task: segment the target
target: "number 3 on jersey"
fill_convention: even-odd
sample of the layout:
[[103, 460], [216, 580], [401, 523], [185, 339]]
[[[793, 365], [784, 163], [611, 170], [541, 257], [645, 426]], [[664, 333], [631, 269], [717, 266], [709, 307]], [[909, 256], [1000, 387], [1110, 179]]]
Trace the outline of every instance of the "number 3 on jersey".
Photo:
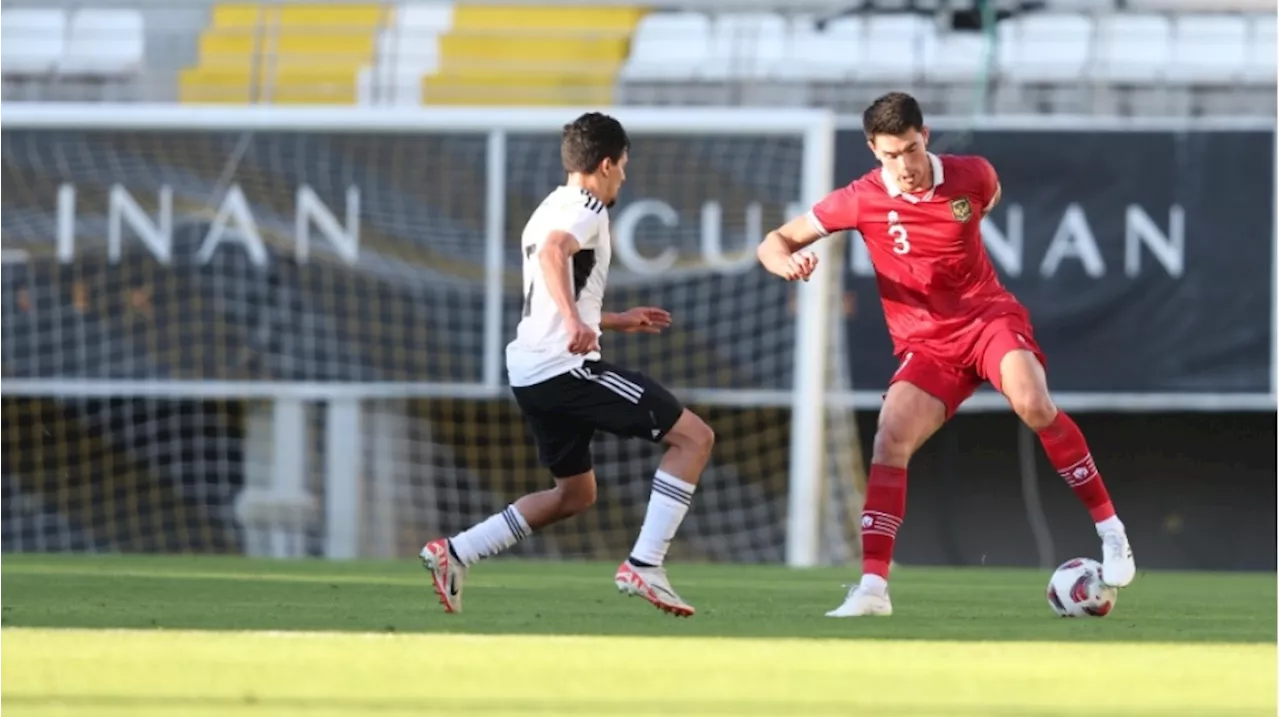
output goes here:
[[906, 228], [899, 222], [899, 218], [897, 212], [889, 212], [888, 221], [889, 221], [888, 232], [893, 241], [893, 251], [901, 256], [909, 253], [911, 247]]

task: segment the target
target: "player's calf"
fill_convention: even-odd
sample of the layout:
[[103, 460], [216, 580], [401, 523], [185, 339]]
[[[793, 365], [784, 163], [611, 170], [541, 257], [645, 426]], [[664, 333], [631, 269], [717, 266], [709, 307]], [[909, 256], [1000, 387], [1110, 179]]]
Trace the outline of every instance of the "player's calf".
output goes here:
[[1000, 390], [1005, 394], [1014, 410], [1026, 424], [1036, 432], [1051, 463], [1088, 510], [1103, 544], [1103, 581], [1118, 588], [1128, 585], [1136, 575], [1136, 566], [1123, 524], [1120, 520], [1082, 432], [1071, 418], [1055, 406], [1049, 394], [1043, 365], [1031, 351], [1015, 350], [1004, 355], [1000, 362]]
[[926, 360], [914, 363], [908, 357], [887, 394], [876, 435], [861, 521], [863, 556], [861, 581], [848, 593], [843, 604], [826, 614], [835, 617], [892, 614], [888, 598], [888, 580], [896, 537], [905, 516], [907, 483], [907, 466], [912, 455], [945, 422], [948, 411], [944, 402], [915, 384], [913, 380], [936, 386], [940, 384], [932, 377], [938, 373]]
[[676, 594], [669, 584], [663, 566], [669, 546], [691, 505], [699, 478], [710, 456], [715, 440], [713, 429], [692, 412], [685, 410], [661, 439], [668, 448], [654, 477], [645, 519], [629, 558], [617, 569], [615, 583], [621, 592], [642, 597], [659, 608], [677, 615], [693, 615], [694, 609]]

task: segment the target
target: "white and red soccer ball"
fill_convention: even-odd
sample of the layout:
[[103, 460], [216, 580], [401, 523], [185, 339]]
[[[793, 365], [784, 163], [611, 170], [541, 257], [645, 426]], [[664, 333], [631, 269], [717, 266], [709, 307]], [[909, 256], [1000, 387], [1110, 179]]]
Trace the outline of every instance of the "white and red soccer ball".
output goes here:
[[1047, 599], [1052, 609], [1061, 617], [1102, 617], [1107, 615], [1115, 605], [1118, 592], [1116, 588], [1105, 585], [1102, 580], [1102, 566], [1098, 561], [1087, 558], [1075, 558], [1064, 563], [1056, 569], [1051, 578], [1047, 590]]

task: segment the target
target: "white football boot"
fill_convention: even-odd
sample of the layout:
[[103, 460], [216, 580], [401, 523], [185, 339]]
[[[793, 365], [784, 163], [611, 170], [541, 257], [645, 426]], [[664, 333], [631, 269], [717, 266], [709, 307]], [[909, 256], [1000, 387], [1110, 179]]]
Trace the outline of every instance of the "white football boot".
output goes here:
[[859, 585], [852, 585], [844, 602], [838, 607], [826, 613], [828, 617], [892, 616], [892, 606], [887, 590], [882, 594], [878, 594]]
[[427, 543], [419, 554], [425, 568], [431, 572], [434, 590], [447, 613], [460, 613], [462, 609], [462, 590], [468, 569], [452, 556], [447, 539], [442, 538]]
[[1102, 580], [1106, 585], [1119, 588], [1129, 585], [1135, 577], [1136, 567], [1133, 553], [1126, 534], [1123, 530], [1100, 531], [1099, 535], [1102, 540], [1102, 551], [1103, 557]]
[[692, 616], [696, 609], [683, 600], [671, 587], [664, 568], [660, 567], [641, 567], [633, 565], [627, 560], [620, 564], [615, 575], [615, 583], [620, 592], [628, 595], [642, 597], [656, 607], [671, 614], [682, 617]]

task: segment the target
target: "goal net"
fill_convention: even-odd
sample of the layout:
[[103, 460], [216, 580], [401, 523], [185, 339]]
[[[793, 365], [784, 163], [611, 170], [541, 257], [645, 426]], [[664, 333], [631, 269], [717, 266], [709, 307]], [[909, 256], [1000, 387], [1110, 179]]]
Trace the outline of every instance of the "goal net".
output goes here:
[[[561, 180], [557, 131], [572, 113], [295, 111], [99, 108], [7, 112], [3, 136], [3, 542], [6, 550], [203, 551], [279, 555], [409, 556], [428, 538], [457, 531], [550, 482], [506, 387], [502, 351], [519, 316], [519, 230], [540, 199]], [[762, 273], [753, 260], [758, 237], [821, 193], [820, 116], [808, 113], [723, 113], [631, 110], [620, 114], [634, 140], [624, 197], [611, 212], [615, 247], [606, 306], [663, 305], [676, 319], [666, 336], [604, 336], [606, 358], [647, 372], [667, 384], [717, 430], [718, 444], [672, 557], [724, 561], [784, 561], [789, 535], [801, 528], [819, 533], [819, 560], [842, 562], [855, 557], [858, 440], [847, 411], [826, 411], [823, 456], [794, 447], [797, 360], [822, 370], [812, 386], [847, 386], [836, 278], [807, 295]], [[601, 488], [595, 508], [518, 546], [525, 555], [604, 558], [624, 555], [640, 526], [660, 452], [649, 444], [600, 436], [593, 449]], [[820, 468], [802, 526], [794, 515], [798, 457]], [[798, 350], [805, 312], [828, 325], [823, 345]]]

